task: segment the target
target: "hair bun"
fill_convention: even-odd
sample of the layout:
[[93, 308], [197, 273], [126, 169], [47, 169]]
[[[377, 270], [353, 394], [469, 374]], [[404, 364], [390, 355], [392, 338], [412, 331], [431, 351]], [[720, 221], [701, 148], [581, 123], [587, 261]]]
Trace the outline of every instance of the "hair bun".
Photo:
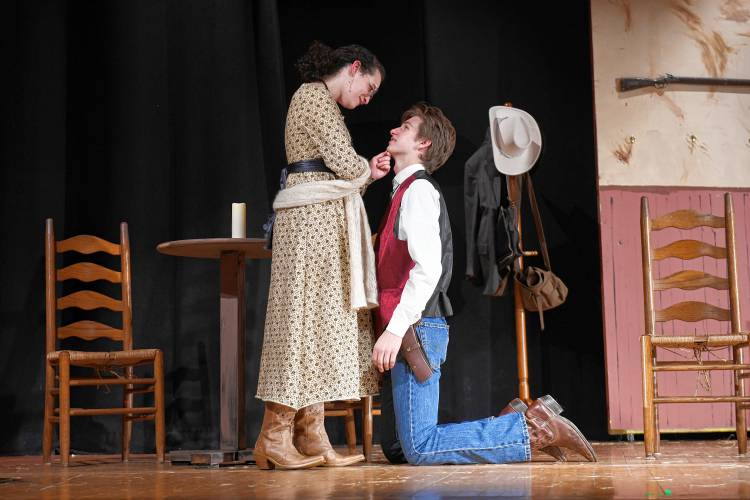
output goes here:
[[319, 41], [313, 41], [304, 55], [298, 59], [295, 65], [303, 82], [308, 82], [320, 80], [327, 75], [331, 62], [331, 56], [333, 51], [330, 47]]

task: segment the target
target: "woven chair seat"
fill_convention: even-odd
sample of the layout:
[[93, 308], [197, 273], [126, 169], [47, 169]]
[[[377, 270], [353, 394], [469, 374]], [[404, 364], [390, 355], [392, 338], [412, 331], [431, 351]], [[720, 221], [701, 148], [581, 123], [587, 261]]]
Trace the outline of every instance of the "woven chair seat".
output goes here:
[[696, 346], [717, 347], [722, 347], [739, 345], [748, 343], [748, 334], [736, 334], [732, 335], [708, 335], [686, 336], [677, 336], [655, 335], [651, 335], [651, 341], [653, 345], [672, 347], [692, 347]]
[[47, 353], [47, 359], [53, 363], [58, 363], [61, 352], [68, 352], [70, 355], [70, 361], [71, 365], [80, 366], [130, 366], [153, 361], [160, 349], [136, 349], [127, 351], [96, 352], [78, 351], [55, 351]]

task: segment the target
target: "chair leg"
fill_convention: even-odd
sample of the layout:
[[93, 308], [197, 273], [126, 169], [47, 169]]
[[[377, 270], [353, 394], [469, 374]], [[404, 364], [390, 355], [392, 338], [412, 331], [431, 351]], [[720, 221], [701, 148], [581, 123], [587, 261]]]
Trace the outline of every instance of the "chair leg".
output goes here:
[[51, 464], [52, 441], [54, 429], [52, 419], [54, 415], [54, 396], [52, 392], [55, 380], [55, 373], [53, 365], [49, 361], [45, 361], [45, 392], [43, 434], [43, 441], [42, 445], [43, 455], [43, 460], [45, 464]]
[[[132, 419], [133, 415], [129, 414], [124, 414], [122, 417], [122, 445], [121, 458], [123, 462], [129, 461], [130, 451], [130, 445], [132, 437], [132, 429], [133, 423]], [[133, 408], [133, 394], [134, 386], [130, 384], [123, 385], [123, 408]], [[124, 374], [126, 378], [133, 378], [133, 367], [126, 367]]]
[[354, 410], [350, 408], [347, 412], [345, 416], [345, 422], [346, 440], [348, 448], [350, 454], [354, 454], [356, 450], [356, 430], [355, 421]]
[[163, 463], [165, 459], [165, 418], [164, 395], [163, 372], [163, 353], [158, 351], [154, 360], [154, 372], [155, 384], [154, 388], [155, 416], [155, 439], [156, 455], [158, 463]]
[[645, 454], [647, 458], [653, 458], [655, 450], [655, 413], [653, 400], [654, 396], [654, 374], [652, 362], [653, 358], [653, 353], [650, 335], [641, 335], [642, 357], [643, 401], [644, 446], [645, 448]]
[[[660, 449], [661, 440], [659, 426], [659, 412], [660, 410], [658, 406], [654, 404], [653, 408], [654, 412], [653, 411], [654, 444], [654, 454], [657, 455], [661, 454]], [[655, 382], [654, 394], [658, 394], [658, 389]]]
[[[654, 440], [654, 455], [660, 455], [660, 449], [661, 439], [659, 425], [659, 414], [660, 410], [659, 405], [653, 404], [653, 418]], [[659, 393], [658, 386], [658, 379], [655, 372], [653, 372], [653, 388], [652, 397], [656, 397]], [[656, 353], [652, 345], [652, 351], [651, 366], [654, 366], [656, 362]]]
[[372, 412], [373, 408], [373, 396], [366, 396], [362, 398], [362, 417], [363, 421], [362, 426], [363, 439], [362, 437], [363, 447], [363, 453], [367, 462], [371, 461], [372, 444], [373, 436], [373, 416]]
[[[745, 402], [736, 402], [735, 406], [736, 432], [738, 444], [738, 454], [745, 455], [747, 451], [747, 433], [746, 412], [743, 406]], [[745, 397], [744, 379], [741, 375], [740, 371], [737, 370], [733, 372], [735, 389], [735, 396]], [[735, 364], [744, 364], [744, 357], [742, 349], [735, 346], [733, 349], [733, 357]]]
[[60, 352], [59, 363], [59, 438], [61, 461], [63, 466], [69, 466], [70, 450], [70, 355], [67, 351]]

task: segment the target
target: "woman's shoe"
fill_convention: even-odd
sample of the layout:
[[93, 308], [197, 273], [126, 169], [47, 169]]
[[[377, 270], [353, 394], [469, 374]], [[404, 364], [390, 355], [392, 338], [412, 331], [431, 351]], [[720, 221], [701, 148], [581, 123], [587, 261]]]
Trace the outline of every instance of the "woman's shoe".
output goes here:
[[292, 408], [274, 402], [265, 402], [265, 409], [262, 427], [252, 455], [259, 469], [302, 469], [309, 468], [324, 464], [325, 460], [322, 456], [307, 456], [300, 454], [293, 444], [292, 433], [293, 422], [296, 411]]
[[325, 461], [324, 465], [330, 467], [341, 467], [364, 461], [365, 457], [361, 454], [351, 455], [342, 455], [336, 452], [331, 445], [324, 426], [324, 403], [317, 403], [298, 410], [294, 418], [294, 445], [303, 455], [316, 455], [323, 456]]

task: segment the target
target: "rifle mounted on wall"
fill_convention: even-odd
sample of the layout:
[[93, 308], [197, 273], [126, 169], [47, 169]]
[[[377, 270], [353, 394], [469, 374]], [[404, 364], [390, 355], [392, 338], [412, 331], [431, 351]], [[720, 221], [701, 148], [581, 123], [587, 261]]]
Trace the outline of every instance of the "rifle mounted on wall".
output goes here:
[[653, 87], [660, 90], [665, 88], [670, 84], [732, 87], [750, 87], [750, 80], [746, 79], [711, 78], [707, 77], [683, 77], [666, 74], [664, 76], [657, 78], [623, 77], [617, 79], [617, 87], [618, 91], [623, 92], [649, 87]]

